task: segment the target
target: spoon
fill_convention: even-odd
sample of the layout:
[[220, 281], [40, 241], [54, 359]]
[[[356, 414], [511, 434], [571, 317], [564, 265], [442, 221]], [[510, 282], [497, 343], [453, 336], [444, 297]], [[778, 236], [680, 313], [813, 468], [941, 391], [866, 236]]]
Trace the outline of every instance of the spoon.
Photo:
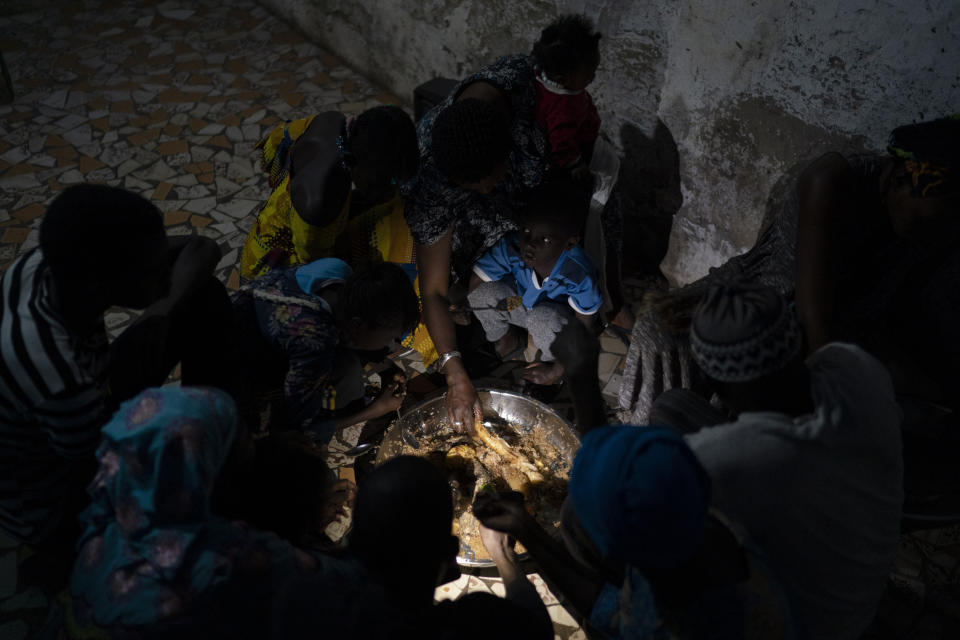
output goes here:
[[376, 444], [367, 442], [359, 444], [344, 452], [344, 455], [351, 457], [356, 457], [364, 454], [368, 452], [376, 446]]

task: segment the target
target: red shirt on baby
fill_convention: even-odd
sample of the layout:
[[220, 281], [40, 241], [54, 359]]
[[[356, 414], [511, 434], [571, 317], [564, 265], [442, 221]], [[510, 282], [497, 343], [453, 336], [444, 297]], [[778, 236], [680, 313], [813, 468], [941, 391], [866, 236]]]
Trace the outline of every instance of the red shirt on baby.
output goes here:
[[541, 72], [537, 78], [535, 112], [537, 124], [547, 134], [552, 153], [551, 160], [553, 165], [559, 167], [570, 167], [582, 159], [587, 161], [592, 153], [594, 143], [599, 134], [600, 118], [591, 97], [586, 90], [572, 91], [550, 80]]

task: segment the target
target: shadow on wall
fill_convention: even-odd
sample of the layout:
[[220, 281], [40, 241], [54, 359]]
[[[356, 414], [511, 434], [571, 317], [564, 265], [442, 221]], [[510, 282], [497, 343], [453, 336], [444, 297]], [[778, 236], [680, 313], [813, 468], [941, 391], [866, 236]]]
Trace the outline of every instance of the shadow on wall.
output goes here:
[[680, 188], [679, 152], [674, 137], [663, 121], [658, 119], [653, 135], [648, 135], [632, 123], [624, 123], [620, 131], [623, 154], [618, 180], [607, 206], [620, 208], [623, 224], [622, 272], [626, 276], [664, 278], [659, 267], [667, 251], [674, 216], [680, 208], [683, 200]]

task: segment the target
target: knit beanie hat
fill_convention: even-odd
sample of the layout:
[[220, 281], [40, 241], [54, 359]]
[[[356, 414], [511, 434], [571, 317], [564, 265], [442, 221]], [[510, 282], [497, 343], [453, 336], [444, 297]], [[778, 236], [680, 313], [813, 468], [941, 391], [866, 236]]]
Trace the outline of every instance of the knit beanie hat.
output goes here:
[[801, 349], [802, 335], [792, 309], [778, 292], [768, 287], [742, 284], [713, 285], [695, 311], [691, 331], [691, 346], [693, 358], [708, 377], [723, 382], [748, 382], [773, 373], [787, 365]]

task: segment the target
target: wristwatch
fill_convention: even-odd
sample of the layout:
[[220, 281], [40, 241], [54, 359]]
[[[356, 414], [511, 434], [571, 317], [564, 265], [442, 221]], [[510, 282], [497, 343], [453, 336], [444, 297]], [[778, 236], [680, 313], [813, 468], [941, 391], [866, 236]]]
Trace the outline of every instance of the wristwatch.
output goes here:
[[437, 369], [438, 371], [442, 371], [447, 362], [453, 358], [462, 358], [462, 354], [458, 350], [454, 350], [441, 354], [439, 359]]

